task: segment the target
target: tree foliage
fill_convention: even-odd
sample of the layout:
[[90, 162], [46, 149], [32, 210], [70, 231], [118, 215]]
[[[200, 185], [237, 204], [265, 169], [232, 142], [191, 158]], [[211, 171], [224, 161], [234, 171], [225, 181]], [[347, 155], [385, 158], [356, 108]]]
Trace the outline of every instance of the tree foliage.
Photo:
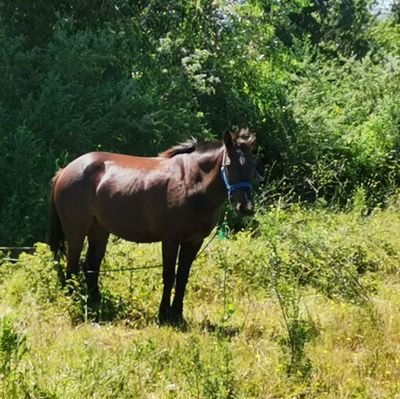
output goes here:
[[0, 193], [0, 242], [6, 244], [23, 244], [45, 239], [49, 182], [56, 169], [84, 152], [96, 150], [152, 155], [181, 140], [193, 135], [205, 140], [220, 137], [221, 133], [233, 125], [248, 126], [257, 132], [260, 146], [258, 160], [267, 177], [267, 185], [259, 192], [313, 201], [320, 198], [344, 204], [359, 185], [363, 186], [373, 206], [398, 184], [399, 126], [398, 64], [400, 55], [398, 50], [399, 26], [397, 20], [377, 21], [369, 11], [370, 2], [366, 0], [298, 0], [291, 2], [272, 0], [226, 1], [222, 0], [182, 1], [153, 1], [106, 0], [45, 2], [41, 0], [0, 0], [0, 150], [0, 170], [4, 171]]

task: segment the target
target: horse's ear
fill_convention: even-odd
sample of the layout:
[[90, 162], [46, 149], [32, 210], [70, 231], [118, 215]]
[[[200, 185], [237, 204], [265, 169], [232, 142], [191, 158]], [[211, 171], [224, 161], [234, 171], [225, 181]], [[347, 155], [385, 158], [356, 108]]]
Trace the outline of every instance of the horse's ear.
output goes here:
[[236, 139], [235, 141], [237, 145], [241, 147], [245, 147], [250, 150], [254, 147], [256, 140], [256, 134], [248, 129], [241, 129], [237, 134]]
[[230, 148], [233, 147], [234, 143], [234, 138], [231, 132], [230, 131], [226, 131], [223, 136], [223, 141], [226, 148]]
[[223, 137], [223, 139], [226, 149], [236, 145], [240, 147], [244, 147], [250, 150], [254, 147], [256, 140], [256, 134], [248, 129], [239, 129], [238, 127], [234, 126], [231, 131], [226, 131]]

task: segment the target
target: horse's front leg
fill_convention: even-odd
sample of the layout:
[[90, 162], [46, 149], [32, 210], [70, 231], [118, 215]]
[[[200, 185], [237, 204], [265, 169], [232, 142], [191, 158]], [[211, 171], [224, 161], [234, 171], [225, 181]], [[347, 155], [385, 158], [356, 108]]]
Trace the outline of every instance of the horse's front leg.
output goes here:
[[162, 243], [163, 274], [163, 292], [161, 301], [159, 309], [159, 314], [158, 318], [160, 324], [165, 324], [170, 322], [170, 313], [171, 307], [170, 303], [171, 299], [171, 293], [175, 280], [175, 269], [177, 254], [178, 252], [179, 242], [167, 240], [163, 240]]
[[191, 266], [197, 254], [201, 247], [203, 240], [198, 241], [185, 243], [181, 244], [179, 255], [179, 260], [177, 274], [176, 279], [176, 283], [175, 294], [171, 310], [171, 321], [177, 324], [181, 324], [185, 322], [183, 316], [183, 302], [185, 291], [186, 286], [188, 279]]

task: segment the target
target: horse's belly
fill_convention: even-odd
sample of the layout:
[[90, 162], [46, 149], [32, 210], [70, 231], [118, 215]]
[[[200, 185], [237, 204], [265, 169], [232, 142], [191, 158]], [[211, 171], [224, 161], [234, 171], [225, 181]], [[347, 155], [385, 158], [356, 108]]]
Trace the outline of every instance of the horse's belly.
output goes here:
[[164, 225], [162, 215], [154, 207], [142, 206], [138, 204], [135, 206], [129, 206], [125, 203], [119, 203], [116, 201], [110, 206], [98, 206], [95, 212], [95, 215], [99, 222], [105, 227], [107, 231], [117, 236], [126, 240], [141, 243], [146, 243], [160, 241], [162, 236], [162, 230]]
[[119, 232], [117, 231], [113, 232], [111, 232], [115, 235], [128, 241], [139, 243], [150, 243], [157, 242], [162, 240], [162, 237], [160, 235], [150, 232], [149, 233], [143, 232], [137, 233], [130, 231], [125, 231], [127, 232], [121, 231]]
[[96, 203], [94, 209], [95, 216], [106, 229], [111, 233], [126, 240], [143, 243], [160, 241], [165, 223], [164, 216], [165, 190], [162, 185], [145, 187], [141, 184], [137, 183], [137, 187], [133, 188], [127, 185], [117, 184], [109, 180], [105, 180], [98, 188], [96, 194]]
[[162, 236], [161, 234], [161, 230], [156, 230], [150, 227], [153, 224], [148, 222], [150, 221], [145, 221], [132, 218], [127, 220], [121, 220], [111, 219], [108, 217], [103, 218], [100, 216], [98, 218], [101, 224], [105, 227], [107, 231], [119, 237], [129, 241], [141, 243], [147, 243], [161, 241]]

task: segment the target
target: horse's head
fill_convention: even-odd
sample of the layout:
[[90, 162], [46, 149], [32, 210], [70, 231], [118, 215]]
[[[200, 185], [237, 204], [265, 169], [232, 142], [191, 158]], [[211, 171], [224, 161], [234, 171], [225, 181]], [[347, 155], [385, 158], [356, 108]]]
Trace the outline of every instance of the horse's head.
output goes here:
[[251, 198], [252, 190], [252, 186], [251, 182], [255, 171], [255, 163], [251, 151], [254, 146], [256, 139], [256, 135], [247, 129], [236, 129], [231, 132], [225, 132], [223, 139], [225, 147], [221, 169], [221, 174], [227, 190], [229, 199], [233, 204], [236, 210], [241, 213], [246, 215], [250, 215], [254, 214], [253, 204]]

